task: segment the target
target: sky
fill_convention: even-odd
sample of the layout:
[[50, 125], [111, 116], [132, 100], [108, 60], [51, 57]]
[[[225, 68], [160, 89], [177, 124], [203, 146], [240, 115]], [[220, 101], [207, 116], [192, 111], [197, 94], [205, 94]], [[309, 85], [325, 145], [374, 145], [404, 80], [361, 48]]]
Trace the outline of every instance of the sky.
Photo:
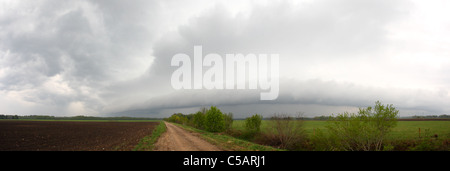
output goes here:
[[[103, 116], [167, 117], [176, 112], [189, 113], [197, 111], [202, 107], [216, 106], [223, 112], [232, 112], [236, 118], [247, 117], [257, 113], [267, 117], [276, 113], [293, 114], [301, 113], [309, 117], [357, 111], [359, 107], [373, 106], [377, 100], [384, 104], [392, 104], [400, 111], [400, 116], [450, 114], [450, 16], [450, 2], [446, 0], [298, 0], [294, 1], [272, 0], [188, 0], [64, 0], [0, 0], [0, 114], [71, 116], [78, 115]], [[215, 53], [224, 56], [229, 53], [254, 54], [279, 54], [279, 94], [277, 100], [259, 100], [260, 91], [246, 89], [240, 90], [174, 89], [171, 85], [171, 75], [178, 68], [171, 65], [172, 56], [181, 53], [193, 56], [194, 46], [202, 46], [203, 54]]]

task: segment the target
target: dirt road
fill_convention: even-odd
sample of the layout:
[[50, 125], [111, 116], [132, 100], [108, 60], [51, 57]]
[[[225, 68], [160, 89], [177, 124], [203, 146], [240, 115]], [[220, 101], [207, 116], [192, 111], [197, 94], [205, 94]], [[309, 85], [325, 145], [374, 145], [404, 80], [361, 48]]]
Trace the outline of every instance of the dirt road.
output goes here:
[[179, 127], [167, 122], [165, 122], [167, 130], [158, 140], [153, 150], [158, 151], [221, 151], [221, 149], [198, 137], [192, 133], [185, 130]]

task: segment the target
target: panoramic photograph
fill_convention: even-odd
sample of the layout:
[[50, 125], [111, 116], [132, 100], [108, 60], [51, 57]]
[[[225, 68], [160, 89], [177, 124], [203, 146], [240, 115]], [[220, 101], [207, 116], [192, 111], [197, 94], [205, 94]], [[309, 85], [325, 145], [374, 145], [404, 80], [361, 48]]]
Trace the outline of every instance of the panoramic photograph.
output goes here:
[[[450, 16], [450, 1], [443, 0], [174, 0], [0, 0], [0, 151], [189, 151], [176, 159], [177, 164], [188, 166], [202, 165], [214, 168], [223, 165], [261, 167], [269, 163], [271, 153], [278, 156], [286, 151], [450, 151]], [[241, 156], [231, 155], [224, 158], [202, 158], [197, 151], [209, 151], [211, 155], [234, 151], [245, 151], [253, 155]]]

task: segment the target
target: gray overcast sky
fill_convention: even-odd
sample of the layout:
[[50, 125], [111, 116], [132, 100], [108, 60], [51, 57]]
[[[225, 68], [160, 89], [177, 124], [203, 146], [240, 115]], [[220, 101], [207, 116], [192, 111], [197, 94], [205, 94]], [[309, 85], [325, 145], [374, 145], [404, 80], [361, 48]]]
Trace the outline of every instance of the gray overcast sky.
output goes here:
[[[386, 104], [394, 104], [403, 116], [419, 114], [450, 114], [450, 16], [450, 2], [446, 0], [413, 1], [391, 0], [303, 0], [293, 1], [271, 0], [236, 1], [202, 0], [64, 0], [0, 0], [0, 114], [71, 116], [69, 115], [168, 117], [174, 112], [195, 112], [202, 106], [217, 105], [223, 112], [233, 112], [236, 117], [245, 117], [258, 112], [266, 116], [276, 113], [289, 113], [304, 112], [306, 116], [327, 115], [346, 111], [353, 112], [359, 107], [366, 107], [378, 100]], [[172, 57], [179, 52], [193, 56], [194, 45], [203, 45], [203, 54], [214, 53], [224, 55], [228, 53], [280, 54], [280, 91], [277, 101], [259, 101], [259, 91], [249, 90], [174, 90], [170, 83], [171, 75], [176, 68], [169, 65]]]

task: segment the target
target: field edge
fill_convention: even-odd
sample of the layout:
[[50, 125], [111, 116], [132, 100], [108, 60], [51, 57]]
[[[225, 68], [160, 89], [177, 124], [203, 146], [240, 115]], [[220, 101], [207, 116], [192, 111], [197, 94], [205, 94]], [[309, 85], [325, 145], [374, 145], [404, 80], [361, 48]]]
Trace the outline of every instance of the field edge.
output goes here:
[[153, 130], [152, 134], [145, 137], [140, 140], [140, 141], [135, 147], [132, 151], [153, 151], [154, 145], [162, 134], [167, 130], [166, 126], [164, 122], [165, 121], [159, 121], [159, 125]]

